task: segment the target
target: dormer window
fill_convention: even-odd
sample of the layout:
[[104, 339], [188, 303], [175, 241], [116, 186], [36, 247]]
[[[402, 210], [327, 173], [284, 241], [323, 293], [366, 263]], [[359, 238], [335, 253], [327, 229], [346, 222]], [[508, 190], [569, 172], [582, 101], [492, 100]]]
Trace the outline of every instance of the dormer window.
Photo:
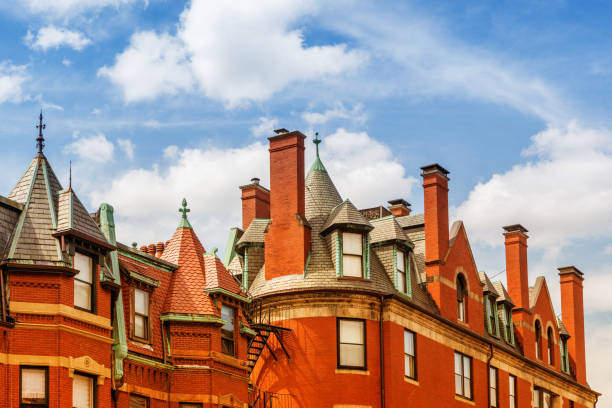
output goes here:
[[504, 304], [503, 309], [503, 313], [505, 329], [505, 339], [507, 343], [513, 344], [513, 332], [512, 315], [511, 306], [507, 304]]
[[497, 314], [496, 301], [493, 296], [487, 296], [488, 322], [490, 335], [491, 334], [495, 336], [499, 336], [497, 328]]
[[560, 346], [560, 348], [561, 370], [566, 373], [569, 373], [569, 366], [567, 350], [567, 340], [565, 337], [561, 337]]
[[364, 277], [363, 272], [363, 238], [362, 234], [347, 232], [342, 232], [342, 262], [343, 276], [360, 277], [360, 278]]
[[78, 252], [76, 252], [73, 259], [73, 266], [78, 272], [74, 277], [74, 307], [88, 311], [93, 311], [93, 261], [91, 257]]
[[407, 280], [406, 265], [407, 267], [406, 258], [407, 258], [404, 252], [398, 249], [396, 256], [397, 278], [397, 288], [403, 293], [407, 293]]
[[457, 319], [462, 322], [466, 322], [467, 320], [466, 308], [467, 292], [467, 286], [463, 275], [458, 275], [456, 284], [457, 292]]

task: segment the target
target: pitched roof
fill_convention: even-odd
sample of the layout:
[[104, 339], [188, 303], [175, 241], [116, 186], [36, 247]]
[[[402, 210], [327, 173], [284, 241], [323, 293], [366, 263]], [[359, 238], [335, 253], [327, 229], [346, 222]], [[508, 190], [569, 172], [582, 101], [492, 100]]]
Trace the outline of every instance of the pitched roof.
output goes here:
[[205, 273], [204, 248], [192, 228], [179, 226], [166, 246], [161, 258], [178, 265], [178, 269], [173, 274], [162, 312], [166, 313], [210, 315], [220, 316], [219, 312], [208, 295], [204, 291], [206, 287]]
[[371, 225], [375, 228], [370, 233], [370, 241], [372, 244], [381, 242], [394, 241], [401, 241], [410, 242], [409, 238], [393, 216], [388, 216], [378, 219], [370, 220]]
[[51, 235], [56, 232], [57, 224], [57, 213], [56, 213], [58, 193], [61, 189], [60, 183], [57, 179], [46, 158], [43, 154], [38, 154], [29, 165], [26, 171], [11, 192], [8, 198], [19, 203], [24, 206], [5, 254], [5, 259], [26, 260], [42, 264], [53, 264], [59, 262], [66, 264], [66, 260], [63, 255], [58, 240]]
[[107, 240], [98, 226], [83, 205], [73, 190], [71, 188], [59, 192], [58, 207], [58, 223], [57, 232], [73, 231], [86, 236], [103, 243], [107, 243]]
[[397, 217], [396, 219], [399, 225], [404, 229], [424, 225], [424, 214], [422, 213], [420, 214], [416, 214], [407, 216]]
[[507, 291], [503, 285], [501, 281], [496, 281], [492, 283], [494, 287], [499, 296], [497, 299], [498, 302], [506, 302], [512, 305], [514, 305], [511, 298]]
[[342, 203], [342, 199], [328, 173], [315, 168], [314, 164], [305, 180], [305, 215], [307, 220], [312, 220], [313, 218], [322, 216], [326, 219], [332, 209]]
[[569, 337], [571, 336], [569, 332], [561, 320], [557, 316], [556, 319], [559, 333], [560, 335]]
[[334, 208], [329, 215], [322, 229], [323, 234], [337, 226], [346, 225], [362, 227], [367, 230], [373, 229], [373, 227], [348, 199]]
[[205, 281], [206, 289], [211, 289], [220, 288], [242, 296], [246, 296], [242, 291], [238, 283], [225, 267], [220, 259], [216, 255], [213, 251], [204, 255], [205, 271]]
[[236, 244], [237, 249], [247, 244], [264, 244], [264, 234], [267, 227], [270, 222], [270, 219], [253, 219], [251, 223], [242, 236]]
[[480, 280], [483, 285], [483, 292], [488, 292], [492, 294], [496, 297], [500, 296], [499, 295], [494, 286], [488, 277], [485, 272], [481, 271], [479, 273], [478, 271], [479, 278]]

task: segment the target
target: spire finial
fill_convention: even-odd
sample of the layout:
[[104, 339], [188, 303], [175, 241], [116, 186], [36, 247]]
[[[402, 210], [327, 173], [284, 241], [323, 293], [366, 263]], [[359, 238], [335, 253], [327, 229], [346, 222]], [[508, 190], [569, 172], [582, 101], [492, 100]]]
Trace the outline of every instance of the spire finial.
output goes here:
[[69, 190], [71, 191], [72, 174], [71, 167], [71, 159], [69, 162]]
[[316, 156], [318, 159], [319, 155], [319, 144], [320, 144], [322, 140], [318, 138], [319, 134], [317, 131], [315, 134], [315, 139], [314, 137], [313, 143], [315, 144], [316, 148]]
[[182, 217], [180, 223], [179, 222], [179, 227], [188, 228], [192, 228], [187, 218], [187, 213], [191, 211], [187, 207], [187, 202], [185, 198], [183, 198], [182, 203], [182, 208], [178, 208], [180, 209], [178, 211], [182, 213]]
[[42, 131], [46, 128], [46, 124], [42, 124], [43, 118], [42, 109], [41, 109], [39, 117], [39, 123], [40, 124], [35, 127], [39, 130], [38, 138], [37, 136], [36, 142], [37, 140], [38, 153], [42, 155], [43, 148], [45, 147], [43, 134]]

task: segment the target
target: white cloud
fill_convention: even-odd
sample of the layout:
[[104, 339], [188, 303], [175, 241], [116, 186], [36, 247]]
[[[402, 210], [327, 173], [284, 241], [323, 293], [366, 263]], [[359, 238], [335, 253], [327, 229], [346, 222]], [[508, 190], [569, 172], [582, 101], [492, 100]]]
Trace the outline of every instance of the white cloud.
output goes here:
[[[309, 1], [284, 2], [276, 0], [266, 0], [255, 3], [247, 0], [239, 0], [231, 2], [215, 2], [195, 1], [190, 3], [181, 16], [177, 37], [150, 32], [136, 33], [125, 51], [117, 56], [116, 64], [112, 67], [102, 67], [100, 73], [122, 88], [125, 101], [130, 101], [151, 99], [163, 94], [171, 94], [192, 89], [192, 78], [196, 80], [201, 92], [209, 98], [222, 101], [229, 106], [235, 106], [244, 102], [266, 100], [292, 82], [317, 80], [353, 69], [366, 60], [363, 52], [347, 50], [346, 44], [315, 46], [308, 47], [304, 44], [302, 31], [296, 27], [303, 17], [314, 12], [314, 5]], [[153, 79], [142, 73], [162, 72], [164, 78], [179, 76], [180, 81], [160, 80], [156, 75]]]
[[148, 5], [148, 0], [143, 1], [141, 0], [50, 0], [25, 0], [25, 6], [29, 12], [37, 14], [43, 14], [48, 17], [54, 17], [58, 18], [65, 17], [71, 17], [85, 13], [98, 11], [107, 7], [113, 7], [117, 8], [124, 5], [141, 2]]
[[258, 119], [259, 123], [250, 129], [253, 136], [257, 137], [272, 136], [275, 129], [278, 125], [279, 121], [275, 118], [261, 117]]
[[0, 62], [0, 103], [9, 101], [12, 102], [19, 102], [24, 99], [22, 86], [27, 77], [26, 72], [26, 68], [24, 65], [20, 66], [15, 66], [8, 61]]
[[37, 102], [41, 103], [40, 104], [42, 109], [50, 109], [62, 111], [65, 109], [63, 107], [57, 104], [47, 102], [43, 99], [41, 93], [34, 98]]
[[87, 160], [91, 162], [102, 163], [108, 162], [112, 159], [114, 151], [114, 144], [108, 140], [105, 135], [101, 133], [87, 137], [85, 136], [78, 139], [78, 132], [73, 137], [77, 138], [74, 142], [64, 147], [64, 152], [70, 154], [70, 153], [75, 154], [82, 159]]
[[122, 53], [117, 55], [115, 63], [112, 67], [102, 67], [98, 72], [99, 76], [106, 77], [123, 90], [123, 97], [126, 102], [131, 102], [145, 100], [151, 100], [163, 94], [173, 95], [180, 91], [191, 91], [194, 86], [194, 79], [188, 63], [186, 50], [178, 39], [166, 33], [160, 34], [150, 31], [145, 31], [134, 34], [127, 49]]
[[129, 159], [133, 159], [134, 157], [134, 145], [131, 140], [127, 139], [118, 139], [117, 142], [119, 146], [124, 152]]
[[348, 110], [342, 103], [336, 103], [333, 108], [327, 110], [322, 113], [316, 112], [309, 112], [309, 111], [302, 113], [303, 120], [312, 126], [326, 123], [331, 120], [342, 119], [349, 119], [357, 123], [362, 123], [367, 120], [367, 116], [363, 111], [363, 105], [359, 104], [354, 105], [352, 109]]
[[178, 155], [179, 150], [178, 146], [174, 145], [169, 145], [164, 149], [163, 154], [164, 158], [171, 159], [175, 159]]
[[605, 247], [604, 252], [607, 255], [612, 255], [612, 245]]
[[524, 153], [530, 161], [516, 165], [504, 173], [494, 175], [487, 181], [476, 185], [465, 202], [460, 205], [456, 212], [459, 218], [464, 219], [469, 227], [471, 240], [481, 242], [490, 245], [502, 245], [501, 226], [520, 223], [532, 232], [529, 246], [545, 249], [553, 254], [575, 240], [612, 237], [612, 208], [609, 204], [612, 200], [612, 178], [605, 176], [612, 173], [612, 133], [604, 130], [588, 129], [573, 122], [562, 128], [551, 127], [533, 136], [531, 145]]
[[35, 37], [29, 30], [24, 39], [26, 43], [30, 48], [45, 51], [51, 48], [57, 49], [63, 46], [67, 46], [79, 51], [80, 51], [92, 42], [89, 38], [85, 37], [82, 33], [64, 28], [60, 28], [53, 25], [49, 25], [40, 29]]
[[61, 61], [64, 66], [69, 67], [72, 63], [69, 59], [65, 58], [63, 58], [62, 61]]

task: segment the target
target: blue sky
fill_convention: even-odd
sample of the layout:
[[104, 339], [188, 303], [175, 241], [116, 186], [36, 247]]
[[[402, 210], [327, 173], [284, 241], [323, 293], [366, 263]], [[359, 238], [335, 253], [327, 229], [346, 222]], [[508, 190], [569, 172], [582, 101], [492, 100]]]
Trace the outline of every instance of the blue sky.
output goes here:
[[451, 171], [451, 216], [465, 221], [479, 268], [504, 280], [502, 225], [520, 222], [530, 230], [530, 278], [545, 274], [559, 312], [557, 267], [573, 263], [584, 271], [590, 383], [599, 390], [612, 394], [602, 354], [612, 358], [607, 346], [612, 339], [612, 281], [607, 266], [612, 258], [612, 130], [609, 116], [612, 86], [611, 11], [604, 1], [399, 2], [387, 3], [343, 0], [335, 2], [299, 1], [224, 2], [143, 0], [26, 0], [3, 2], [0, 6], [0, 165], [0, 195], [8, 193], [33, 156], [37, 113], [42, 106], [47, 124], [47, 154], [61, 180], [67, 184], [69, 160], [73, 162], [73, 185], [91, 211], [104, 201], [115, 205], [120, 240], [145, 244], [169, 239], [178, 221], [178, 207], [183, 196], [190, 202], [192, 222], [206, 248], [223, 247], [228, 229], [240, 223], [238, 186], [258, 175], [267, 184], [266, 138], [276, 126], [301, 130], [310, 137], [316, 130], [323, 136], [322, 157], [342, 195], [362, 207], [384, 204], [387, 200], [403, 196], [419, 212], [422, 207], [419, 167], [437, 161]]

